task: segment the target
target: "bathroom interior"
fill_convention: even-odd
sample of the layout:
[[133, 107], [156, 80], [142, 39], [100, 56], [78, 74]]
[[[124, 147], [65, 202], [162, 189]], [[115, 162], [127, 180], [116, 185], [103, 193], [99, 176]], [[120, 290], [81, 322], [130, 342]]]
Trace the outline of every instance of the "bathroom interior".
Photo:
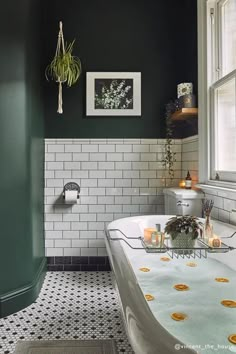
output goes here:
[[[235, 125], [236, 99], [236, 0], [175, 0], [155, 1], [133, 0], [69, 1], [11, 0], [1, 6], [0, 36], [1, 40], [0, 71], [0, 149], [1, 163], [0, 186], [1, 195], [0, 300], [0, 354], [47, 353], [167, 354], [176, 353], [236, 353], [236, 264], [235, 260], [236, 234], [236, 129]], [[196, 246], [176, 248], [165, 230], [171, 217], [197, 216], [198, 226]], [[62, 52], [75, 39], [72, 49], [78, 76], [71, 88], [66, 78], [52, 77], [49, 66], [58, 50]], [[110, 106], [122, 102], [123, 106]]]

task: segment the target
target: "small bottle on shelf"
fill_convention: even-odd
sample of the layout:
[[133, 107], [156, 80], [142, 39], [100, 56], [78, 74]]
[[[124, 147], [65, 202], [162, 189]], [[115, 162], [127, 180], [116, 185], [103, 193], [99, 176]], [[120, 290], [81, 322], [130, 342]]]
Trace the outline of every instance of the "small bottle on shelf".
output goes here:
[[187, 175], [185, 179], [185, 189], [191, 189], [192, 185], [192, 179], [188, 170]]

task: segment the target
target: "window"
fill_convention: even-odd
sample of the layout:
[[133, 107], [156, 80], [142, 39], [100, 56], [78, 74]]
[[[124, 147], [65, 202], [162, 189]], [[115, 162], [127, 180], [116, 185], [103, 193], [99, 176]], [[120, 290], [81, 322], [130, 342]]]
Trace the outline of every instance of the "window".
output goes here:
[[205, 2], [207, 6], [206, 10], [207, 22], [207, 30], [205, 34], [207, 39], [206, 47], [207, 51], [207, 94], [208, 98], [207, 103], [208, 106], [207, 113], [209, 119], [208, 130], [209, 152], [208, 175], [206, 179], [211, 182], [215, 181], [219, 175], [221, 181], [236, 183], [236, 0], [210, 0]]
[[235, 77], [231, 75], [218, 81], [212, 86], [213, 92], [213, 118], [212, 127], [214, 124], [214, 137], [212, 140], [212, 148], [213, 152], [212, 169], [213, 173], [212, 180], [217, 172], [221, 180], [230, 181], [235, 181], [232, 172], [236, 173], [236, 123], [235, 108], [236, 106], [235, 93], [236, 82]]
[[222, 75], [226, 75], [236, 69], [236, 0], [225, 0], [219, 2], [218, 8], [220, 24], [220, 33], [219, 40], [221, 43], [221, 51], [222, 71]]

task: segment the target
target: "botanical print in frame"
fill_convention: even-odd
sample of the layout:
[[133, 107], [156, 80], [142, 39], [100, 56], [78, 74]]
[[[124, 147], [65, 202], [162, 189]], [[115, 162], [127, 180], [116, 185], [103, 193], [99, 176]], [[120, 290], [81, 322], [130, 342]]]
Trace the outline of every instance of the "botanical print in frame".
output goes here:
[[137, 72], [87, 72], [87, 81], [86, 104], [86, 116], [141, 116], [141, 73]]

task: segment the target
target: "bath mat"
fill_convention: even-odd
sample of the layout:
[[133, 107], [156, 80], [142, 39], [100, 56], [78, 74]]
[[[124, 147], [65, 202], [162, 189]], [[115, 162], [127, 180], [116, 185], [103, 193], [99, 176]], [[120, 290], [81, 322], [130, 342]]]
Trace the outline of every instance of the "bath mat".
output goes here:
[[115, 343], [115, 341], [111, 340], [54, 340], [50, 341], [19, 341], [16, 346], [14, 354], [117, 354]]

